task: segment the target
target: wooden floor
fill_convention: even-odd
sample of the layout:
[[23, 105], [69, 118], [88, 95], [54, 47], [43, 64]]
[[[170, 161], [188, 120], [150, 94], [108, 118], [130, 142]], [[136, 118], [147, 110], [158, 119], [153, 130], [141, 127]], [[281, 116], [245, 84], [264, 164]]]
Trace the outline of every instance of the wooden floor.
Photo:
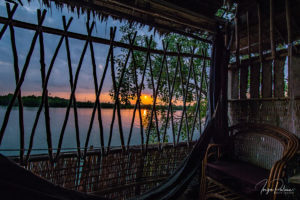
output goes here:
[[[207, 192], [205, 200], [230, 200], [250, 200], [250, 199], [240, 195], [241, 194], [238, 194], [221, 184], [208, 177], [207, 178], [207, 187], [206, 192]], [[176, 199], [177, 200], [199, 200], [198, 194], [199, 190], [195, 191], [187, 191], [190, 189], [187, 189], [181, 196]]]
[[250, 199], [237, 193], [215, 181], [209, 177], [207, 177], [207, 190], [206, 199], [209, 200], [217, 199], [226, 200], [250, 200]]

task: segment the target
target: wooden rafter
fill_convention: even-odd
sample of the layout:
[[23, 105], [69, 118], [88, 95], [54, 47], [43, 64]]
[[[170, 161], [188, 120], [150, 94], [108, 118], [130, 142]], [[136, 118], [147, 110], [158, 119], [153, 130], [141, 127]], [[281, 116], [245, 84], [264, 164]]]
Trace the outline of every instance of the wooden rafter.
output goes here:
[[88, 10], [108, 16], [111, 16], [120, 19], [126, 19], [130, 21], [135, 21], [140, 23], [149, 25], [165, 32], [178, 32], [182, 34], [185, 33], [189, 34], [204, 31], [211, 33], [215, 33], [216, 25], [219, 24], [223, 25], [226, 23], [223, 19], [213, 16], [209, 16], [200, 12], [201, 10], [197, 13], [189, 9], [181, 7], [173, 3], [167, 1], [157, 0], [153, 1], [145, 0], [139, 0], [135, 1], [131, 0], [122, 1], [118, 0], [95, 0], [91, 1], [77, 0], [49, 0], [61, 5], [67, 5], [72, 8], [80, 8]]

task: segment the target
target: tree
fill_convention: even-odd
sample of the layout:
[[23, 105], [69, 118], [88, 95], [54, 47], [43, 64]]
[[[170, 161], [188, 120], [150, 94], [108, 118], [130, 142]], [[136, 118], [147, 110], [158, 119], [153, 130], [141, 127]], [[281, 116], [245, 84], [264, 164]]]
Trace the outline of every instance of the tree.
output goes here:
[[[130, 101], [136, 100], [137, 95], [136, 79], [138, 79], [138, 87], [145, 67], [146, 69], [145, 81], [142, 88], [151, 91], [157, 87], [159, 76], [160, 78], [160, 84], [158, 88], [157, 97], [161, 106], [157, 110], [159, 117], [160, 124], [165, 124], [160, 127], [160, 132], [163, 132], [167, 121], [167, 113], [170, 100], [170, 90], [175, 77], [174, 91], [172, 100], [173, 106], [173, 116], [175, 112], [176, 105], [183, 105], [183, 98], [186, 92], [186, 107], [187, 111], [188, 127], [183, 122], [181, 132], [181, 139], [187, 138], [187, 129], [191, 132], [194, 116], [196, 112], [197, 98], [199, 90], [204, 62], [209, 65], [208, 61], [196, 58], [180, 58], [179, 61], [177, 56], [167, 56], [163, 64], [163, 55], [151, 54], [146, 67], [145, 64], [147, 53], [134, 50], [131, 56], [122, 81], [120, 89], [120, 102], [124, 104], [130, 104]], [[194, 50], [194, 54], [207, 55], [208, 44], [200, 41], [176, 34], [170, 33], [162, 39], [164, 45], [167, 46], [167, 51], [180, 52], [190, 53]], [[119, 28], [122, 33], [121, 42], [130, 43], [130, 40], [133, 40], [134, 35], [138, 28], [137, 25], [131, 25], [127, 24]], [[200, 117], [197, 117], [196, 126], [199, 129], [201, 119], [205, 116], [206, 106], [207, 82], [204, 78], [202, 85], [202, 92], [201, 96], [202, 100], [200, 106]], [[118, 81], [123, 68], [129, 49], [122, 49], [120, 55], [115, 57], [117, 74], [116, 76]], [[147, 47], [147, 35], [136, 35], [133, 45]], [[150, 140], [153, 142], [158, 141], [156, 131], [153, 127], [156, 124], [152, 122], [151, 135]], [[177, 134], [180, 123], [180, 118], [174, 118], [174, 129]], [[155, 49], [159, 44], [155, 41], [151, 41], [151, 48]], [[151, 112], [147, 112], [146, 119], [150, 121], [150, 116]], [[110, 94], [114, 99], [114, 90], [110, 89]], [[170, 128], [171, 120], [168, 120], [167, 128]], [[188, 82], [188, 92], [185, 91]], [[207, 72], [203, 75], [207, 79]], [[152, 71], [149, 69], [151, 63]], [[153, 77], [154, 86], [151, 78]], [[162, 137], [159, 139], [162, 141]], [[153, 121], [155, 120], [153, 116]]]

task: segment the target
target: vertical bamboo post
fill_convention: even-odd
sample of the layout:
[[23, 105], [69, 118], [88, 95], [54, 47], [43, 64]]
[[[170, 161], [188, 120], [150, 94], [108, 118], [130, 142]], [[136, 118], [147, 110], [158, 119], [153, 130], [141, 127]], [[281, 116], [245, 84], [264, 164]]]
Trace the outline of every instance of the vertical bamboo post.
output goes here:
[[238, 28], [239, 21], [238, 17], [239, 13], [239, 5], [236, 10], [236, 13], [234, 21], [235, 21], [235, 39], [236, 57], [236, 65], [235, 67], [231, 69], [229, 76], [230, 84], [230, 95], [229, 95], [231, 99], [238, 99], [239, 97], [238, 87], [239, 83], [239, 76], [240, 58], [240, 46], [239, 27]]
[[286, 1], [286, 19], [287, 23], [288, 41], [288, 88], [290, 100], [290, 109], [289, 107], [291, 119], [290, 130], [293, 132], [297, 132], [296, 129], [297, 120], [296, 111], [296, 104], [295, 99], [300, 97], [299, 87], [300, 87], [299, 75], [300, 75], [299, 65], [300, 61], [299, 55], [294, 55], [293, 48], [293, 29], [291, 23], [291, 9], [290, 5], [291, 1], [287, 0]]
[[273, 79], [274, 91], [273, 89], [274, 96], [279, 96], [276, 93], [278, 92], [275, 89], [276, 81], [275, 81], [276, 71], [276, 49], [274, 35], [274, 4], [274, 0], [270, 0], [270, 35], [271, 51], [273, 61], [273, 65], [274, 75]]
[[[272, 97], [272, 82], [273, 84], [272, 77], [272, 60], [270, 63], [269, 61], [267, 62], [262, 63], [262, 96], [263, 98], [267, 98]], [[274, 19], [273, 12], [273, 0], [270, 0], [270, 39], [272, 55], [273, 63], [275, 62], [275, 51], [274, 32], [274, 24], [273, 17]], [[262, 45], [262, 41], [261, 35], [260, 36], [260, 45]], [[260, 47], [260, 55], [262, 55], [262, 50]], [[261, 34], [261, 31], [263, 30], [260, 30], [260, 34]]]
[[[247, 98], [246, 93], [247, 95], [248, 79], [248, 73], [249, 63], [245, 63], [240, 66], [240, 99], [245, 99]], [[249, 61], [251, 56], [250, 53], [250, 42], [249, 25], [249, 13], [248, 10], [246, 14], [247, 20], [247, 31], [248, 47], [248, 51]]]
[[250, 31], [250, 24], [249, 15], [249, 11], [247, 11], [247, 38], [248, 42], [247, 40], [248, 44], [248, 61], [249, 59], [247, 74], [247, 87], [249, 90], [248, 90], [250, 94], [250, 88], [248, 87], [250, 87], [248, 83], [249, 79], [249, 67], [251, 71], [252, 64], [251, 55], [251, 41], [250, 34], [251, 36]]
[[274, 37], [274, 1], [272, 0], [270, 0], [270, 38], [271, 46], [272, 58], [275, 62], [276, 53], [276, 49]]
[[[259, 62], [260, 60], [259, 71], [260, 71], [261, 67], [263, 63], [263, 52], [262, 35], [262, 18], [261, 5], [259, 1], [258, 1], [257, 5], [258, 19], [258, 31], [259, 53]], [[260, 76], [260, 72], [259, 72], [259, 76]], [[260, 82], [259, 84], [261, 84]]]
[[261, 90], [262, 88], [261, 94], [263, 98], [271, 98], [272, 96], [272, 61], [264, 61], [263, 65], [262, 66], [262, 80], [261, 85], [262, 83]]
[[249, 11], [247, 11], [247, 35], [248, 49], [248, 55], [249, 59], [248, 57], [250, 63], [249, 64], [251, 63], [251, 46], [250, 31], [250, 26], [249, 15]]
[[258, 35], [259, 39], [258, 37], [259, 43], [259, 56], [260, 64], [262, 64], [263, 60], [262, 47], [263, 49], [262, 42], [262, 19], [261, 6], [259, 1], [257, 5], [258, 13]]
[[[24, 152], [24, 123], [23, 106], [21, 92], [21, 88], [20, 91], [18, 95], [18, 100], [19, 114], [19, 118], [20, 136], [20, 164], [23, 164]], [[19, 81], [19, 71], [18, 56], [15, 38], [15, 34], [13, 26], [10, 22], [9, 25], [11, 40], [12, 49], [14, 61], [14, 65], [15, 81], [17, 85]], [[13, 12], [12, 14], [13, 11], [10, 10], [10, 6], [8, 3], [6, 4], [7, 12], [8, 16], [12, 16]]]
[[[38, 30], [37, 29], [34, 35], [25, 61], [20, 77], [18, 83], [16, 87], [12, 98], [7, 108], [3, 121], [0, 132], [0, 144], [1, 144], [8, 122], [10, 115], [12, 109], [16, 99], [19, 93], [21, 87], [24, 81], [27, 70], [28, 69], [32, 54], [39, 34]], [[46, 14], [46, 10], [44, 10], [42, 14], [41, 18], [38, 22], [38, 27], [42, 26], [42, 24], [45, 18]]]
[[291, 67], [292, 51], [292, 31], [291, 24], [290, 5], [290, 1], [288, 0], [285, 1], [286, 13], [286, 21], [287, 25], [288, 41], [288, 91], [289, 97], [291, 97], [293, 96], [293, 92], [292, 88], [293, 86], [293, 82], [292, 77], [293, 79]]
[[235, 25], [235, 39], [236, 55], [236, 66], [238, 70], [240, 63], [240, 43], [239, 28], [239, 6], [237, 6], [235, 18], [234, 17]]

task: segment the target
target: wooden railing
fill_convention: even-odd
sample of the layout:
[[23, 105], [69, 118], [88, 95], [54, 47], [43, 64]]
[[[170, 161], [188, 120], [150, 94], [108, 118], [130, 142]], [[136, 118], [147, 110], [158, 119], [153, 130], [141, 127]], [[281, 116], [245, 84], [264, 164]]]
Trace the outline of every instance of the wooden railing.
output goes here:
[[[109, 155], [101, 155], [101, 149], [95, 150], [91, 149], [87, 151], [85, 160], [78, 157], [77, 152], [65, 152], [61, 153], [57, 162], [53, 163], [50, 160], [48, 155], [35, 155], [30, 158], [24, 167], [35, 174], [44, 178], [56, 184], [65, 188], [72, 189], [84, 192], [88, 192], [114, 199], [126, 199], [141, 194], [155, 186], [167, 178], [187, 156], [196, 142], [191, 142], [189, 146], [185, 141], [184, 143], [180, 143], [175, 147], [171, 144], [167, 144], [162, 150], [158, 149], [156, 145], [149, 145], [147, 153], [143, 152], [141, 146], [132, 146], [128, 151], [123, 152], [121, 147], [111, 149]], [[19, 157], [11, 157], [16, 162], [20, 161]]]
[[[3, 26], [0, 32], [0, 42], [6, 32], [10, 31], [10, 36], [16, 86], [6, 110], [0, 131], [0, 151], [5, 150], [1, 148], [13, 108], [17, 102], [18, 107], [20, 135], [19, 139], [20, 143], [18, 162], [34, 172], [58, 183], [60, 175], [54, 173], [55, 169], [64, 170], [61, 166], [65, 166], [68, 174], [74, 173], [77, 175], [72, 177], [78, 184], [72, 183], [76, 189], [91, 191], [93, 189], [83, 189], [79, 187], [85, 173], [78, 174], [77, 170], [89, 167], [88, 162], [106, 162], [104, 158], [112, 160], [114, 155], [118, 155], [121, 159], [127, 159], [125, 155], [129, 156], [134, 149], [130, 144], [136, 112], [141, 116], [141, 95], [148, 79], [151, 86], [153, 101], [148, 119], [147, 127], [143, 127], [143, 123], [140, 116], [140, 144], [141, 152], [135, 155], [144, 156], [146, 163], [148, 153], [151, 149], [150, 135], [153, 131], [157, 138], [155, 142], [159, 151], [177, 152], [176, 148], [181, 148], [179, 144], [183, 141], [190, 147], [195, 130], [200, 135], [202, 126], [200, 105], [206, 94], [207, 80], [206, 69], [208, 57], [205, 50], [198, 47], [191, 47], [189, 52], [182, 52], [181, 44], [175, 44], [177, 51], [170, 51], [167, 42], [162, 41], [163, 50], [151, 48], [152, 36], [145, 39], [145, 46], [137, 46], [135, 42], [137, 33], [128, 35], [127, 43], [115, 41], [116, 27], [110, 29], [110, 37], [107, 39], [94, 36], [95, 22], [87, 21], [86, 26], [86, 34], [77, 33], [68, 31], [72, 24], [73, 18], [67, 19], [64, 15], [62, 19], [63, 29], [52, 28], [42, 25], [46, 18], [46, 10], [37, 10], [37, 24], [12, 19], [19, 5], [6, 3], [7, 17], [0, 16], [0, 22]], [[59, 135], [57, 148], [53, 144], [53, 129], [50, 121], [48, 85], [55, 67], [55, 63], [64, 44], [65, 45], [67, 66], [69, 74], [65, 76], [70, 82], [69, 100]], [[24, 127], [25, 125], [22, 101], [22, 87], [30, 67], [34, 49], [38, 44], [42, 87], [42, 99], [35, 115], [33, 125], [30, 133], [25, 133]], [[90, 51], [93, 74], [91, 78], [93, 80], [96, 99], [94, 103], [85, 140], [80, 142], [80, 133], [77, 106], [76, 92], [79, 77], [87, 51]], [[120, 98], [121, 88], [129, 65], [133, 66], [131, 73], [134, 75], [133, 85], [135, 86], [135, 100], [133, 114], [130, 126], [130, 131], [126, 141], [120, 111], [122, 105]], [[113, 99], [113, 113], [110, 125], [109, 134], [104, 133], [101, 112], [101, 104], [99, 98], [102, 93], [104, 82], [110, 69], [111, 75]], [[15, 34], [15, 27], [35, 32], [33, 36], [23, 67], [19, 66], [16, 38], [21, 36]], [[37, 130], [37, 126], [42, 115], [44, 110], [47, 146], [48, 156], [37, 157], [32, 155], [34, 140]], [[64, 149], [63, 145], [66, 129], [72, 109], [74, 113], [74, 137], [76, 141], [75, 152], [69, 153], [61, 153]], [[93, 44], [100, 44], [109, 47], [102, 75], [97, 75], [95, 53]], [[44, 33], [60, 37], [48, 66], [46, 67]], [[83, 50], [79, 56], [79, 62], [73, 73], [70, 45], [71, 39], [84, 41]], [[90, 156], [89, 146], [94, 119], [98, 117], [100, 147], [95, 148], [93, 156]], [[158, 105], [162, 84], [166, 88], [168, 99], [165, 105], [166, 115], [163, 123], [158, 117]], [[121, 150], [119, 154], [111, 147], [112, 136], [115, 121], [118, 121], [118, 130], [120, 138]], [[179, 119], [173, 119], [174, 112], [173, 108], [176, 104], [175, 87], [180, 91], [182, 98], [180, 102], [182, 110]], [[117, 74], [114, 53], [116, 47], [127, 50]], [[162, 59], [157, 78], [153, 74], [153, 55], [159, 55]], [[136, 52], [142, 52], [145, 60], [142, 67], [136, 64]], [[166, 142], [167, 127], [171, 127], [172, 135], [172, 149]], [[195, 109], [192, 115], [188, 115], [189, 102], [195, 104]], [[42, 168], [52, 172], [44, 175], [37, 168]], [[175, 64], [168, 63], [170, 58], [175, 59]], [[28, 144], [25, 140], [25, 135], [30, 135]], [[105, 144], [105, 138], [107, 134], [109, 143]], [[191, 93], [192, 100], [186, 100]], [[186, 135], [184, 140], [182, 138], [183, 131]], [[63, 186], [69, 187], [67, 183], [63, 183]], [[46, 168], [51, 163], [51, 168]], [[165, 83], [161, 82], [164, 77]], [[69, 167], [74, 165], [75, 168]]]

